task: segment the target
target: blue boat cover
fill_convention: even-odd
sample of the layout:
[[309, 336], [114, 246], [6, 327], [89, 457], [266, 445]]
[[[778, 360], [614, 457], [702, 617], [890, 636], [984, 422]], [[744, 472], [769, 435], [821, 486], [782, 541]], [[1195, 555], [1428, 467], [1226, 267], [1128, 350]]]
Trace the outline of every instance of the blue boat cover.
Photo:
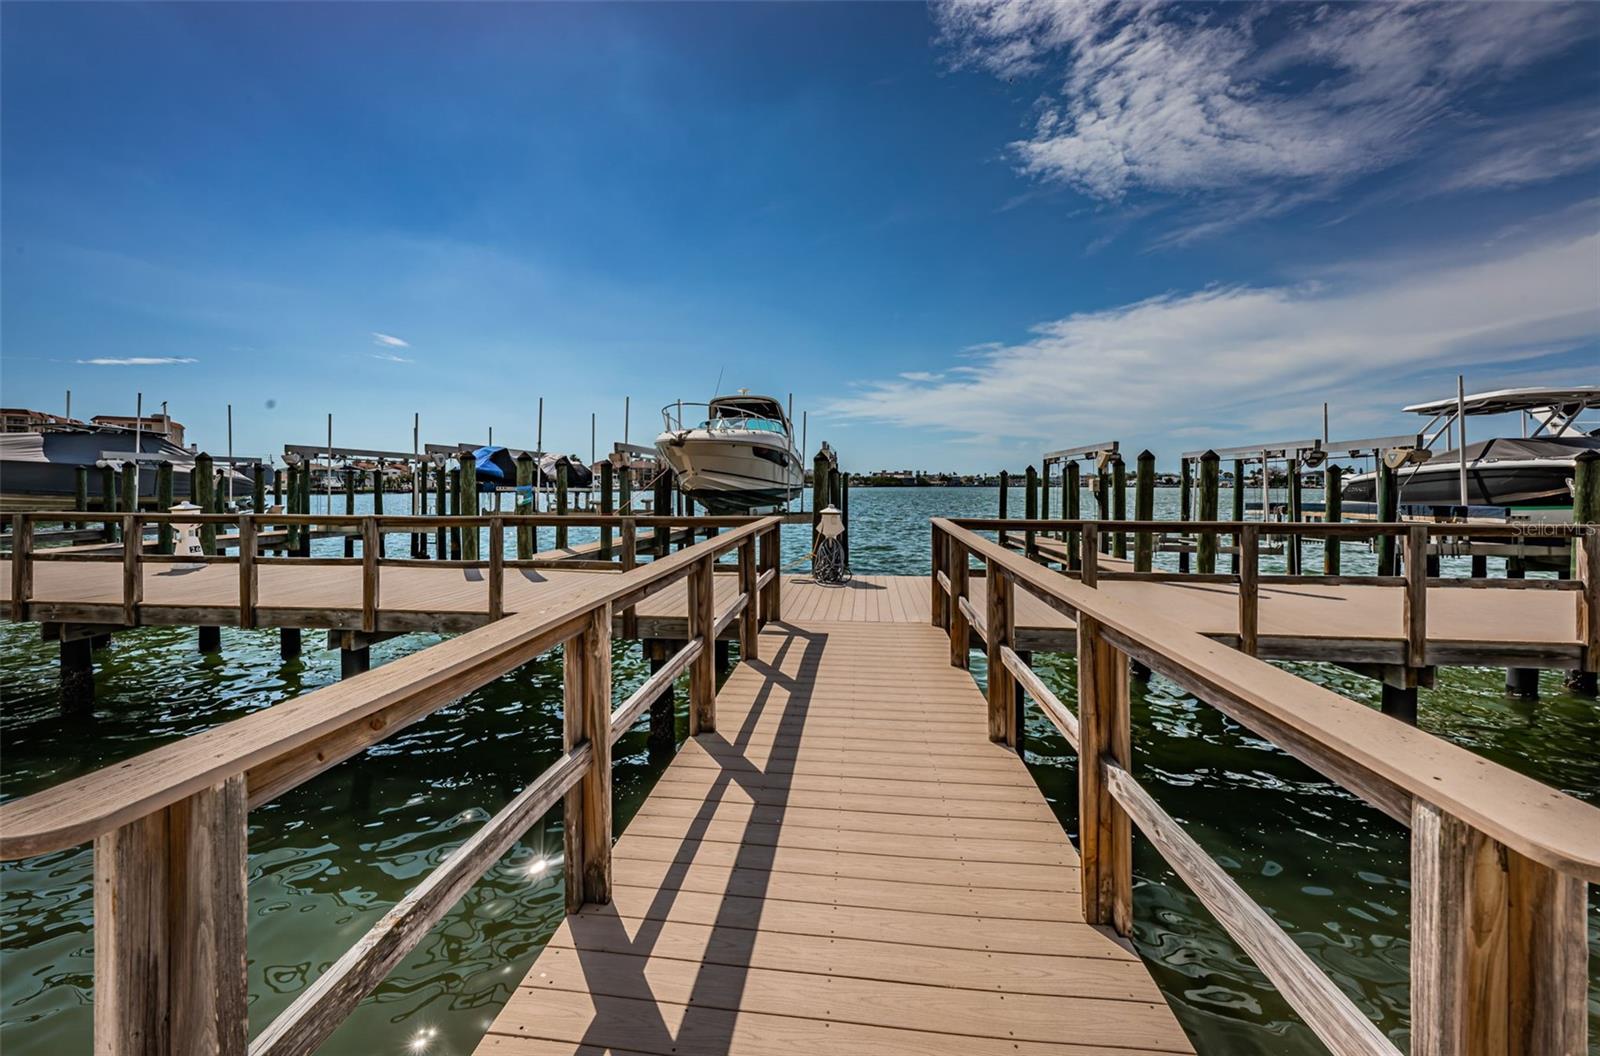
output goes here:
[[507, 448], [499, 446], [477, 448], [473, 453], [476, 466], [478, 491], [483, 492], [491, 492], [500, 487], [509, 487], [515, 485], [515, 464]]

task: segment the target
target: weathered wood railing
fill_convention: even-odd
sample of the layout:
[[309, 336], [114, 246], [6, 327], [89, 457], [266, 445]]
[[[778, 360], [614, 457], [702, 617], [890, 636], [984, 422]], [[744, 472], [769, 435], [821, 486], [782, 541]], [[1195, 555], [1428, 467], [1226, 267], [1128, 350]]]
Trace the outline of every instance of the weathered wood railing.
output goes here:
[[[262, 625], [259, 569], [264, 566], [362, 568], [358, 629], [369, 632], [405, 628], [381, 626], [381, 569], [393, 567], [484, 569], [486, 611], [490, 621], [503, 617], [505, 570], [535, 568], [625, 572], [637, 566], [640, 531], [662, 532], [664, 542], [678, 531], [687, 546], [695, 533], [748, 524], [749, 517], [645, 517], [590, 515], [493, 515], [449, 517], [397, 515], [181, 514], [119, 514], [122, 536], [119, 553], [105, 547], [36, 549], [32, 542], [34, 521], [67, 518], [100, 521], [104, 514], [50, 512], [14, 514], [9, 616], [14, 620], [33, 619], [35, 566], [42, 561], [122, 565], [121, 623], [137, 627], [143, 602], [144, 566], [160, 564], [235, 564], [239, 570], [239, 599], [234, 622], [245, 629]], [[556, 525], [618, 530], [616, 560], [574, 560], [555, 553], [525, 558], [507, 557], [507, 532]], [[472, 559], [385, 558], [382, 539], [389, 534], [421, 534], [434, 529], [454, 529], [472, 533], [487, 531], [488, 545], [484, 556]], [[271, 556], [258, 552], [263, 524], [269, 528], [338, 529], [353, 532], [361, 541], [359, 556]], [[147, 527], [187, 525], [236, 527], [235, 536], [219, 538], [210, 548], [218, 552], [193, 555], [150, 553], [144, 540]], [[776, 527], [763, 535], [759, 559], [751, 552], [763, 575], [778, 568]], [[756, 591], [756, 569], [739, 566], [743, 593]], [[44, 617], [59, 619], [79, 605], [47, 605]], [[220, 614], [214, 607], [194, 622], [215, 621]], [[631, 606], [623, 619], [631, 620]]]
[[[670, 682], [687, 670], [691, 685], [691, 735], [716, 729], [712, 581], [717, 557], [735, 550], [753, 578], [726, 618], [740, 618], [740, 658], [756, 658], [758, 621], [777, 616], [782, 582], [771, 569], [755, 577], [756, 545], [778, 529], [782, 518], [746, 519], [715, 537], [617, 576], [594, 576], [549, 602], [350, 679], [0, 807], [0, 860], [14, 860], [94, 841], [95, 1052], [112, 1056], [201, 1053], [295, 1056], [311, 1053], [533, 822], [560, 800], [565, 803], [567, 905], [610, 901], [611, 747]], [[456, 850], [253, 1040], [247, 1040], [246, 914], [247, 812], [558, 645], [564, 646], [564, 754]], [[613, 711], [610, 643], [613, 614], [687, 578], [692, 599], [687, 642], [659, 671]]]
[[[1600, 882], [1600, 810], [1190, 630], [1095, 586], [1092, 555], [1099, 522], [1074, 522], [1084, 537], [1085, 577], [1064, 576], [977, 533], [991, 522], [933, 521], [936, 591], [948, 590], [934, 617], [951, 632], [952, 661], [965, 665], [968, 623], [979, 618], [964, 594], [972, 558], [984, 562], [987, 580], [988, 709], [993, 740], [1017, 744], [1017, 686], [1032, 698], [1078, 753], [1083, 908], [1086, 920], [1130, 934], [1132, 917], [1131, 831], [1137, 826], [1334, 1054], [1394, 1056], [1395, 1046], [1134, 778], [1130, 765], [1129, 660], [1161, 674], [1412, 829], [1411, 1052], [1414, 1056], [1474, 1053], [1537, 1056], [1586, 1054], [1588, 967], [1586, 884]], [[1066, 708], [1011, 646], [1015, 591], [1024, 590], [1077, 623], [1078, 712]]]
[[[1386, 586], [1404, 588], [1401, 625], [1396, 632], [1405, 644], [1398, 662], [1417, 669], [1430, 663], [1427, 653], [1427, 591], [1432, 588], [1557, 591], [1575, 594], [1580, 669], [1590, 672], [1600, 670], [1600, 526], [1581, 524], [1541, 524], [1536, 526], [1451, 523], [1285, 523], [1266, 526], [1256, 521], [1183, 522], [1183, 531], [1203, 537], [1232, 536], [1241, 558], [1234, 572], [1178, 572], [1104, 567], [1099, 542], [1108, 532], [1132, 533], [1141, 538], [1172, 529], [1174, 521], [1141, 521], [956, 519], [950, 522], [970, 531], [997, 532], [1003, 528], [1075, 534], [1078, 545], [1066, 574], [1092, 587], [1103, 582], [1219, 583], [1237, 586], [1237, 636], [1227, 642], [1254, 656], [1260, 647], [1260, 606], [1262, 585]], [[1440, 577], [1427, 574], [1429, 542], [1460, 537], [1516, 539], [1535, 531], [1542, 537], [1572, 539], [1575, 556], [1575, 578]], [[1398, 539], [1402, 556], [1401, 575], [1263, 574], [1260, 568], [1260, 537], [1266, 531], [1292, 536], [1314, 536], [1356, 541]], [[935, 546], [934, 612], [938, 622], [946, 622], [941, 582], [950, 583], [953, 569], [944, 553]]]

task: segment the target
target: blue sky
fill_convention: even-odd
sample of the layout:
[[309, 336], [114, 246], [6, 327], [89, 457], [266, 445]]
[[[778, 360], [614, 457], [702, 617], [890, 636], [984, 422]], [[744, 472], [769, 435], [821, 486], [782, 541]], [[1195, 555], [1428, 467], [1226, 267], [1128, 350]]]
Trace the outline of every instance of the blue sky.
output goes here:
[[331, 411], [339, 444], [408, 449], [413, 411], [427, 440], [532, 443], [538, 397], [545, 397], [547, 446], [586, 452], [592, 411], [603, 443], [621, 436], [623, 395], [633, 397], [633, 440], [653, 432], [659, 405], [738, 387], [789, 394], [853, 467], [996, 468], [1056, 447], [1115, 437], [1173, 460], [1184, 449], [1316, 433], [1328, 398], [1335, 434], [1368, 435], [1415, 427], [1398, 406], [1451, 393], [1458, 370], [1473, 388], [1600, 379], [1600, 5], [1114, 7], [1027, 3], [848, 5], [7, 5], [3, 9], [3, 154], [0, 158], [0, 402], [58, 410], [71, 387], [75, 414], [123, 413], [164, 400], [204, 447], [221, 448], [226, 403], [234, 403], [236, 448], [253, 453], [321, 439]]

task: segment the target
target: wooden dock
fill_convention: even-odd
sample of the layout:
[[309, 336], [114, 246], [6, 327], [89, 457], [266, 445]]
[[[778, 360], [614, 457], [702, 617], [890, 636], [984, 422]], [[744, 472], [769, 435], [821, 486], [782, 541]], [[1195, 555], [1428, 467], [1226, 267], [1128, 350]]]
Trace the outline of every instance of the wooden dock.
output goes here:
[[[1511, 642], [1518, 604], [1564, 605], [1576, 622], [1549, 628], [1592, 671], [1600, 657], [1600, 540], [1576, 531], [1581, 579], [1555, 587], [1438, 586], [1421, 560], [1431, 525], [1358, 530], [1404, 533], [1405, 575], [1309, 584], [1293, 576], [1258, 582], [1255, 526], [1212, 522], [1202, 530], [1239, 533], [1246, 561], [1234, 577], [1199, 573], [1183, 583], [1098, 568], [1094, 522], [1068, 522], [1083, 537], [1081, 570], [1068, 576], [981, 534], [992, 523], [933, 520], [931, 577], [862, 577], [832, 588], [777, 572], [778, 516], [719, 524], [717, 535], [629, 569], [552, 574], [503, 557], [421, 566], [380, 560], [375, 521], [363, 522], [361, 560], [210, 558], [198, 572], [224, 571], [240, 625], [305, 605], [273, 606], [275, 589], [316, 590], [324, 621], [358, 595], [362, 634], [385, 614], [427, 616], [453, 581], [487, 591], [480, 627], [337, 683], [0, 806], [0, 861], [94, 843], [95, 1050], [115, 1056], [310, 1056], [530, 827], [561, 805], [567, 918], [481, 1043], [482, 1053], [728, 1053], [991, 1054], [1190, 1052], [1187, 1040], [1132, 948], [1135, 833], [1159, 853], [1333, 1053], [1398, 1056], [1394, 1043], [1152, 795], [1133, 766], [1130, 669], [1156, 671], [1411, 829], [1411, 1051], [1536, 1056], [1587, 1051], [1588, 886], [1600, 880], [1600, 810], [1261, 660], [1264, 645], [1298, 636], [1326, 651], [1391, 632], [1318, 619], [1273, 624], [1292, 609], [1398, 600], [1400, 649], [1408, 672], [1437, 661], [1450, 606], [1498, 605], [1494, 642]], [[252, 1038], [248, 1035], [248, 812], [558, 646], [563, 670], [563, 754], [461, 843]], [[686, 674], [690, 738], [619, 841], [612, 838], [612, 747]], [[152, 580], [179, 562], [30, 561], [25, 532], [11, 616], [36, 619], [52, 605], [105, 605], [99, 594], [55, 599], [52, 576], [116, 570], [123, 626], [164, 611]], [[1021, 703], [1038, 707], [1079, 756], [1076, 852], [1019, 759]], [[611, 665], [616, 623], [647, 619], [653, 605], [683, 629], [647, 680], [617, 705]], [[1058, 699], [1022, 649], [1026, 623], [1076, 641], [1076, 708]], [[713, 661], [719, 634], [737, 636], [740, 663], [719, 690]], [[965, 670], [975, 639], [988, 659], [983, 692]], [[411, 603], [406, 578], [426, 572]]]
[[762, 633], [759, 661], [739, 665], [717, 693], [717, 730], [687, 742], [613, 849], [612, 900], [567, 917], [476, 1051], [501, 1056], [611, 1051], [654, 1054], [807, 1052], [844, 1054], [1187, 1053], [1194, 1051], [1140, 960], [1121, 939], [1082, 920], [1077, 854], [1017, 754], [989, 741], [985, 700], [968, 674], [949, 665], [947, 640], [910, 606], [856, 609], [854, 603], [899, 589], [895, 582], [875, 590], [815, 590], [851, 602], [844, 622], [792, 617]]

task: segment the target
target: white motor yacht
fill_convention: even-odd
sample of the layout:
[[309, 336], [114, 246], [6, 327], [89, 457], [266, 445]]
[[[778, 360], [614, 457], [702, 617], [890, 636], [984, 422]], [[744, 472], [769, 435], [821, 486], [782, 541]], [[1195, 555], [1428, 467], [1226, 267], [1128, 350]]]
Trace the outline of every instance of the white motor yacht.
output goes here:
[[792, 434], [792, 424], [777, 399], [741, 392], [712, 399], [708, 404], [675, 403], [663, 408], [665, 428], [655, 441], [662, 460], [678, 475], [681, 490], [714, 514], [734, 514], [781, 507], [799, 494], [804, 484], [804, 470]]

